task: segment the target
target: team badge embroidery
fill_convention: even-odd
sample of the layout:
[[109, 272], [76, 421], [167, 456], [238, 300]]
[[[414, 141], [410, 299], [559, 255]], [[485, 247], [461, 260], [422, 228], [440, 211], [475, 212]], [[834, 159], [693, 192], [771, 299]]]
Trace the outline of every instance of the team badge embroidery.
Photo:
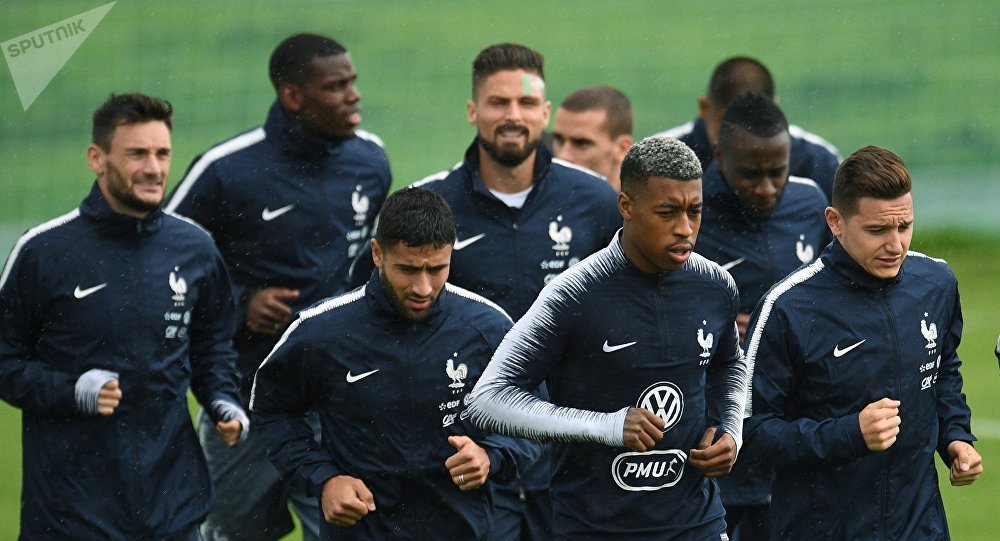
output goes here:
[[351, 198], [352, 207], [355, 213], [354, 218], [356, 226], [361, 226], [365, 223], [370, 204], [369, 198], [361, 193], [362, 187], [359, 183], [352, 194], [352, 200]]
[[800, 234], [799, 239], [796, 243], [796, 254], [799, 260], [803, 263], [807, 263], [813, 260], [814, 256], [814, 250], [813, 246], [804, 242], [805, 238], [804, 234]]
[[570, 246], [570, 242], [572, 239], [572, 229], [567, 225], [559, 226], [563, 219], [560, 214], [555, 221], [550, 222], [549, 227], [549, 233], [550, 239], [555, 243], [552, 247], [557, 257], [563, 257], [569, 254]]

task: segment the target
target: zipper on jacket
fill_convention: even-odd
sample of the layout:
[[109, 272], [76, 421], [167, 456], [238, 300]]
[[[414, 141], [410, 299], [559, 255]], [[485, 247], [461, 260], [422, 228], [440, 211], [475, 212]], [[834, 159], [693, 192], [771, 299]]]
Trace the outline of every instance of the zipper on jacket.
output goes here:
[[[878, 292], [879, 299], [889, 327], [889, 336], [893, 353], [893, 374], [896, 397], [889, 397], [897, 400], [901, 398], [902, 389], [900, 379], [900, 360], [898, 342], [895, 322], [887, 298], [885, 289]], [[880, 538], [887, 539], [886, 524], [888, 510], [890, 469], [896, 447], [894, 445], [886, 451], [887, 456], [883, 470], [883, 500], [881, 505], [880, 524]]]

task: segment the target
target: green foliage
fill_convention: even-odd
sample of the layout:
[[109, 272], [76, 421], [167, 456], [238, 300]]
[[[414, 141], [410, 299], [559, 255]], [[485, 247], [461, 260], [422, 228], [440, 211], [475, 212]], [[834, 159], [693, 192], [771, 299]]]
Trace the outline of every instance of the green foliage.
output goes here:
[[[996, 337], [998, 316], [993, 269], [1000, 242], [996, 232], [1000, 139], [995, 93], [1000, 84], [1000, 3], [974, 0], [906, 0], [781, 3], [768, 0], [689, 2], [646, 0], [629, 2], [512, 0], [498, 5], [452, 0], [415, 3], [405, 0], [309, 2], [120, 0], [28, 110], [24, 112], [11, 79], [0, 73], [0, 161], [5, 169], [0, 185], [0, 249], [5, 254], [24, 229], [77, 206], [93, 178], [84, 161], [91, 112], [110, 92], [139, 91], [164, 97], [175, 104], [173, 183], [177, 182], [194, 156], [212, 144], [262, 122], [274, 95], [266, 76], [266, 60], [275, 44], [290, 33], [308, 31], [332, 35], [352, 50], [364, 96], [364, 128], [384, 138], [398, 187], [455, 164], [474, 134], [465, 121], [464, 103], [470, 96], [470, 64], [475, 54], [490, 43], [515, 40], [545, 53], [548, 94], [554, 105], [579, 86], [604, 83], [620, 87], [634, 102], [636, 136], [642, 137], [692, 119], [713, 65], [727, 56], [745, 54], [761, 58], [774, 72], [783, 109], [792, 121], [832, 141], [845, 154], [870, 143], [892, 148], [908, 161], [917, 185], [917, 224], [930, 223], [937, 231], [918, 230], [914, 248], [950, 260], [962, 286], [966, 325], [962, 351], [968, 397], [978, 416], [998, 418], [997, 367], [991, 353]], [[1000, 529], [1000, 515], [992, 511], [999, 485], [989, 473], [973, 487], [944, 489], [954, 539], [980, 539]], [[0, 43], [109, 2], [50, 0], [0, 0]], [[15, 538], [18, 523], [20, 466], [18, 411], [2, 404], [0, 418], [5, 445], [0, 452], [0, 478], [9, 480], [0, 493], [0, 538]], [[1000, 448], [994, 425], [992, 438], [978, 445], [989, 467]], [[950, 232], [947, 225], [961, 222], [980, 230], [975, 234]]]

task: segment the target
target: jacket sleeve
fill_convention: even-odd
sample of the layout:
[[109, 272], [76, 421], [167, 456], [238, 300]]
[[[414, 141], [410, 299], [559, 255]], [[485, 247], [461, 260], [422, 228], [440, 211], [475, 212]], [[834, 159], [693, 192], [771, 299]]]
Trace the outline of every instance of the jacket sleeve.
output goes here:
[[624, 445], [623, 426], [628, 407], [615, 412], [606, 413], [558, 406], [531, 393], [543, 380], [547, 380], [555, 365], [563, 358], [572, 323], [565, 317], [576, 303], [569, 292], [560, 290], [558, 280], [546, 286], [526, 315], [521, 318], [503, 340], [473, 391], [473, 399], [470, 408], [473, 422], [483, 430], [518, 437], [542, 440], [575, 441], [588, 441], [616, 447]]
[[722, 430], [734, 437], [738, 450], [742, 445], [742, 434], [744, 414], [748, 400], [748, 392], [751, 376], [744, 356], [739, 344], [739, 335], [735, 320], [739, 307], [739, 298], [734, 289], [734, 296], [731, 312], [727, 317], [732, 324], [725, 333], [720, 333], [718, 347], [708, 367], [706, 377], [707, 401], [710, 411], [717, 411]]
[[843, 464], [870, 453], [863, 439], [857, 413], [838, 418], [815, 420], [804, 416], [797, 405], [796, 372], [804, 356], [798, 345], [799, 335], [789, 322], [790, 316], [774, 308], [766, 299], [758, 305], [750, 322], [746, 356], [752, 375], [751, 405], [752, 415], [746, 425], [749, 456], [745, 452], [741, 459], [754, 462], [764, 460], [777, 467], [793, 464]]
[[39, 272], [44, 271], [45, 264], [36, 258], [28, 247], [21, 248], [26, 239], [22, 238], [9, 257], [0, 280], [0, 398], [12, 405], [24, 410], [60, 416], [80, 415], [75, 400], [75, 384], [81, 374], [67, 371], [37, 356], [35, 345], [40, 335], [45, 317], [43, 296], [45, 289], [39, 282]]
[[267, 450], [268, 458], [283, 477], [294, 476], [304, 481], [312, 494], [321, 494], [323, 486], [327, 480], [341, 473], [328, 452], [321, 448], [307, 419], [307, 413], [319, 399], [321, 389], [309, 370], [309, 353], [299, 327], [303, 320], [297, 318], [287, 330], [273, 350], [263, 361], [254, 378], [250, 407], [255, 431], [262, 437]]
[[948, 444], [957, 440], [971, 443], [976, 440], [971, 431], [971, 412], [963, 392], [963, 380], [960, 370], [961, 362], [957, 353], [963, 327], [963, 319], [957, 285], [953, 294], [954, 304], [951, 321], [943, 335], [941, 358], [941, 363], [937, 373], [934, 389], [937, 401], [937, 409], [940, 426], [938, 448], [939, 454], [947, 464], [952, 463], [947, 451]]
[[212, 404], [220, 400], [236, 405], [242, 405], [239, 392], [239, 378], [235, 364], [236, 354], [232, 342], [232, 334], [235, 308], [230, 294], [230, 282], [223, 260], [213, 245], [206, 244], [212, 255], [210, 262], [210, 271], [199, 285], [198, 304], [193, 311], [190, 332], [189, 353], [192, 369], [192, 392], [216, 423], [221, 419]]

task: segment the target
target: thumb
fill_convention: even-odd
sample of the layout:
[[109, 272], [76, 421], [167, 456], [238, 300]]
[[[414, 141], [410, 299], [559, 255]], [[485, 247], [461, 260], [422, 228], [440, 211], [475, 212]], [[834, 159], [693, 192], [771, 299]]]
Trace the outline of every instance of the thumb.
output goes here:
[[700, 441], [698, 442], [697, 449], [706, 449], [712, 445], [714, 437], [715, 431], [716, 431], [714, 427], [709, 427], [704, 433]]
[[359, 480], [359, 482], [354, 489], [357, 496], [367, 507], [369, 511], [375, 511], [376, 508], [374, 500], [374, 496], [364, 483]]
[[967, 471], [971, 468], [972, 457], [971, 448], [968, 446], [963, 446], [960, 450], [957, 458], [959, 462], [960, 467], [962, 471]]
[[462, 436], [448, 436], [448, 443], [457, 450], [461, 450], [464, 446], [468, 444], [469, 438]]

